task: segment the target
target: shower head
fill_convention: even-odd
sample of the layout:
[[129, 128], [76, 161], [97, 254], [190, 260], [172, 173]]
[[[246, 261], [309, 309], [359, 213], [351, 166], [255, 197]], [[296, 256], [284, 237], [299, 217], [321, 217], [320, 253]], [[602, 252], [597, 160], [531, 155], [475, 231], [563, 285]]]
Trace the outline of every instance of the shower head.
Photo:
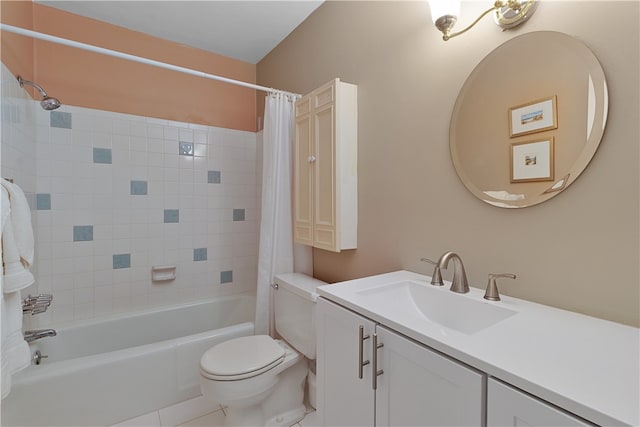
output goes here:
[[45, 110], [53, 110], [59, 108], [61, 105], [60, 101], [56, 98], [49, 97], [47, 96], [42, 99], [40, 103], [41, 107]]
[[21, 78], [21, 76], [17, 76], [17, 79], [21, 87], [25, 85], [31, 86], [35, 88], [40, 94], [43, 97], [40, 103], [41, 107], [45, 110], [53, 110], [59, 108], [61, 105], [60, 101], [57, 98], [49, 97], [42, 87], [37, 84], [33, 82], [27, 81]]

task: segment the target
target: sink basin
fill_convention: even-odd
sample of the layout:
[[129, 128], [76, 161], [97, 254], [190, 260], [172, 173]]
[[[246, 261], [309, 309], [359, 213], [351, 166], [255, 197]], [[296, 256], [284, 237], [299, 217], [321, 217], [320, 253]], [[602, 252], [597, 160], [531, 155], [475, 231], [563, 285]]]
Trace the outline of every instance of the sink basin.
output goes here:
[[411, 281], [404, 281], [383, 285], [378, 287], [359, 291], [358, 295], [370, 304], [390, 309], [407, 311], [412, 310], [431, 322], [470, 335], [486, 329], [507, 318], [516, 314], [518, 312], [488, 302], [471, 298], [466, 294], [457, 294], [449, 291], [448, 287], [443, 288]]

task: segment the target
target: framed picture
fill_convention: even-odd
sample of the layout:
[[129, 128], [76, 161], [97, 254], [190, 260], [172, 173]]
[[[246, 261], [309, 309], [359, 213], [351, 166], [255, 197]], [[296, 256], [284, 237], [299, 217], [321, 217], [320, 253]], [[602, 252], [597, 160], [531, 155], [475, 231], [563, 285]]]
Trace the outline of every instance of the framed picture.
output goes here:
[[511, 183], [549, 181], [554, 180], [554, 137], [546, 139], [515, 143], [511, 144], [510, 168], [511, 174]]
[[529, 103], [510, 108], [509, 113], [510, 137], [514, 137], [557, 128], [557, 119], [556, 96], [539, 100]]

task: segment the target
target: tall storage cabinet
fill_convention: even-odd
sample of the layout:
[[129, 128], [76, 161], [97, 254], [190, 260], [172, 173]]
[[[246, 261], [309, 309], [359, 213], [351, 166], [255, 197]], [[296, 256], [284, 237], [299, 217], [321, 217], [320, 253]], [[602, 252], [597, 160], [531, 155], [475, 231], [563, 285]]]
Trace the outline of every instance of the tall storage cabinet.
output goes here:
[[346, 249], [354, 249], [357, 245], [357, 86], [335, 79], [297, 100], [296, 107], [295, 140], [294, 153], [294, 237], [296, 242], [322, 249], [337, 252]]

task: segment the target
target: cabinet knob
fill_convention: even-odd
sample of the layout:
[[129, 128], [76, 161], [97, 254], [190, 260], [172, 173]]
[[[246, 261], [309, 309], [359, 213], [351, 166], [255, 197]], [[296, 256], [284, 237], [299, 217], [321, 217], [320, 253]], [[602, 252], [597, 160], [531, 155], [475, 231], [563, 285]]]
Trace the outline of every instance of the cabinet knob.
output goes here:
[[316, 161], [316, 157], [312, 155], [311, 154], [308, 158], [308, 162], [310, 163], [314, 163]]

